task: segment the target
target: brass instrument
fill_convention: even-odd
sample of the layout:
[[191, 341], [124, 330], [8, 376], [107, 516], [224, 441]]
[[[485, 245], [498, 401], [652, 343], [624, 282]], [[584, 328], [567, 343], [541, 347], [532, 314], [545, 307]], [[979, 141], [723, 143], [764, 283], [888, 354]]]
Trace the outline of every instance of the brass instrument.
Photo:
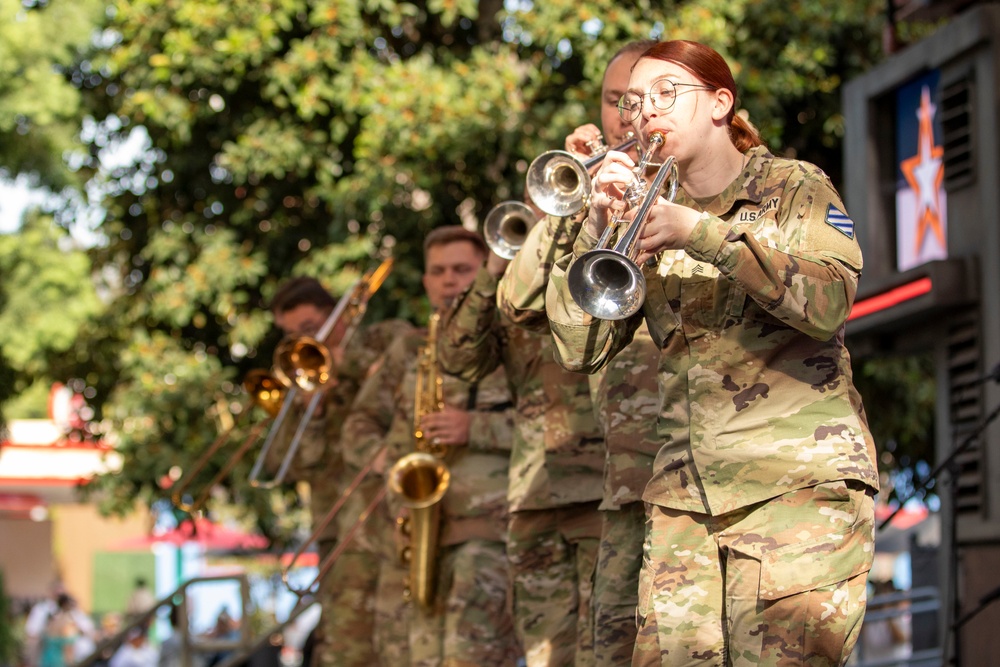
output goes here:
[[584, 311], [596, 318], [604, 320], [620, 320], [630, 317], [641, 308], [646, 296], [646, 281], [637, 263], [639, 234], [649, 213], [666, 181], [671, 180], [667, 200], [674, 201], [679, 179], [674, 156], [669, 157], [659, 168], [651, 184], [647, 185], [643, 177], [655, 151], [662, 145], [664, 139], [662, 133], [654, 132], [650, 138], [650, 145], [634, 170], [634, 179], [624, 194], [625, 210], [639, 206], [635, 217], [613, 248], [607, 247], [621, 220], [621, 212], [616, 212], [593, 250], [585, 253], [573, 262], [567, 275], [568, 286], [573, 299]]
[[486, 242], [494, 253], [503, 259], [512, 259], [523, 244], [528, 233], [537, 221], [537, 217], [534, 211], [525, 203], [515, 200], [503, 201], [491, 209], [484, 221], [483, 228], [483, 235]]
[[[586, 207], [591, 188], [591, 177], [588, 171], [603, 160], [609, 150], [602, 137], [588, 145], [593, 156], [583, 161], [568, 151], [554, 150], [544, 152], [533, 160], [528, 169], [526, 177], [526, 192], [537, 207], [547, 214], [562, 217], [574, 215]], [[629, 132], [625, 141], [610, 150], [625, 151], [632, 147], [637, 141], [633, 133]]]
[[430, 319], [426, 341], [418, 360], [415, 390], [414, 425], [414, 451], [398, 460], [387, 473], [387, 484], [389, 489], [409, 511], [409, 518], [402, 520], [401, 530], [409, 536], [409, 545], [401, 555], [401, 560], [411, 568], [406, 595], [425, 607], [429, 607], [434, 599], [436, 563], [440, 522], [440, 503], [450, 483], [450, 473], [446, 460], [448, 448], [429, 440], [423, 430], [421, 423], [425, 415], [444, 409], [442, 382], [437, 360], [437, 343], [440, 314], [434, 313]]
[[245, 413], [249, 413], [254, 405], [259, 406], [268, 414], [268, 418], [255, 424], [238, 449], [227, 459], [226, 463], [211, 481], [206, 484], [199, 495], [185, 493], [190, 485], [215, 454], [228, 440], [236, 426], [236, 422], [218, 436], [186, 473], [172, 488], [171, 498], [174, 505], [183, 511], [193, 513], [201, 509], [207, 500], [211, 491], [235, 466], [258, 439], [264, 428], [279, 412], [287, 390], [274, 375], [264, 370], [256, 369], [248, 372], [242, 384], [249, 397], [248, 402], [238, 414], [237, 419]]
[[[392, 269], [393, 261], [391, 257], [385, 259], [378, 267], [368, 272], [345, 293], [326, 320], [315, 337], [305, 336], [290, 336], [279, 342], [274, 355], [275, 376], [289, 388], [283, 403], [248, 478], [249, 483], [254, 487], [272, 488], [280, 484], [286, 475], [312, 417], [319, 405], [324, 393], [335, 373], [333, 356], [327, 346], [327, 341], [337, 325], [343, 322], [346, 326], [336, 346], [343, 350], [359, 326], [371, 297], [379, 288]], [[274, 478], [266, 483], [258, 479], [266, 457], [283, 423], [300, 393], [309, 397], [309, 401], [293, 435], [285, 455]]]
[[306, 586], [298, 589], [291, 584], [289, 575], [298, 560], [319, 537], [345, 504], [371, 472], [376, 460], [381, 456], [381, 450], [364, 466], [338, 498], [321, 521], [314, 528], [312, 533], [299, 547], [283, 570], [281, 577], [288, 590], [300, 598], [310, 592], [320, 582], [342, 553], [360, 528], [364, 525], [371, 514], [385, 497], [387, 488], [383, 485], [347, 532], [342, 536], [334, 550], [323, 559], [313, 580]]

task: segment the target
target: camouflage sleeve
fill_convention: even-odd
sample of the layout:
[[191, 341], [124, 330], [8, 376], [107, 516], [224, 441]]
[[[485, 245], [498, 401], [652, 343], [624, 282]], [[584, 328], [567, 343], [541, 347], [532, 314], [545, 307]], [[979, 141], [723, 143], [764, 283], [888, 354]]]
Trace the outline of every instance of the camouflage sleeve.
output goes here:
[[558, 362], [567, 370], [592, 374], [600, 370], [622, 349], [630, 342], [642, 319], [641, 311], [628, 320], [610, 321], [597, 319], [583, 311], [576, 303], [570, 294], [567, 275], [573, 261], [597, 245], [598, 240], [582, 228], [574, 244], [572, 254], [558, 260], [552, 269], [545, 300], [546, 311], [555, 344], [555, 355]]
[[501, 312], [518, 326], [538, 331], [546, 331], [548, 326], [545, 314], [545, 294], [550, 272], [558, 259], [569, 254], [582, 223], [582, 218], [565, 218], [547, 216], [532, 227], [524, 243], [507, 268], [498, 286], [497, 304]]
[[396, 412], [396, 397], [410, 361], [406, 337], [399, 337], [393, 342], [359, 390], [343, 425], [341, 436], [343, 455], [348, 464], [359, 468], [364, 466], [380, 449], [389, 430]]
[[511, 403], [506, 409], [486, 411], [479, 410], [472, 412], [469, 430], [469, 449], [474, 451], [489, 452], [507, 452], [511, 451], [514, 432], [514, 420], [517, 412]]
[[[788, 180], [778, 215], [778, 223], [787, 252], [775, 249], [754, 236], [751, 224], [724, 220], [706, 213], [702, 214], [685, 248], [690, 257], [713, 264], [760, 306], [790, 326], [817, 340], [827, 340], [834, 336], [846, 321], [856, 294], [861, 255], [856, 240], [838, 229], [833, 223], [841, 216], [846, 220], [845, 208], [827, 178], [816, 168], [808, 165], [801, 178]], [[831, 210], [839, 214], [831, 217]]]
[[478, 397], [475, 408], [471, 413], [471, 419], [469, 429], [469, 450], [484, 452], [511, 452], [514, 435], [514, 421], [517, 413], [505, 372], [501, 367], [480, 382], [477, 392]]
[[501, 344], [496, 303], [497, 279], [490, 275], [485, 267], [480, 269], [471, 287], [461, 298], [457, 306], [446, 315], [439, 340], [438, 350], [439, 362], [443, 371], [467, 382], [476, 382], [485, 377], [501, 364]]
[[350, 400], [353, 400], [353, 395], [371, 372], [375, 363], [386, 351], [395, 339], [412, 331], [414, 327], [410, 322], [400, 319], [387, 319], [372, 324], [357, 331], [346, 346], [341, 367], [338, 370], [338, 377], [353, 380], [353, 391], [350, 395]]

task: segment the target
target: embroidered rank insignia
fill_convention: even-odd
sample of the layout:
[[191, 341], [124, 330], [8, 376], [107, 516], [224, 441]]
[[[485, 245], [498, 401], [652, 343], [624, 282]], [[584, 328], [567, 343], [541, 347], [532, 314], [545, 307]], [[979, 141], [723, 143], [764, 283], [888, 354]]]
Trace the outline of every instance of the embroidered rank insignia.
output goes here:
[[826, 216], [826, 223], [830, 225], [842, 233], [850, 239], [854, 239], [854, 223], [845, 213], [841, 211], [832, 204], [829, 204]]

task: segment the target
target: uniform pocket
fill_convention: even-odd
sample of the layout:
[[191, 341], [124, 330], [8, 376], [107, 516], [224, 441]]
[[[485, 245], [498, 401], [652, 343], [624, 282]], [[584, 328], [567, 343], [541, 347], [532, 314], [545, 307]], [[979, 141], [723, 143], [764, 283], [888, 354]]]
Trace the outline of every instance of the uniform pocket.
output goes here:
[[833, 532], [771, 550], [762, 555], [759, 585], [759, 598], [766, 600], [775, 600], [839, 583], [870, 570], [874, 554], [873, 534], [874, 514], [873, 500], [862, 490], [850, 489], [848, 505], [855, 514], [856, 519], [850, 527], [838, 532]]
[[668, 337], [680, 324], [680, 318], [670, 304], [666, 294], [665, 281], [674, 278], [661, 276], [655, 271], [645, 270], [644, 274], [647, 288], [643, 311], [651, 338], [658, 348], [663, 348]]

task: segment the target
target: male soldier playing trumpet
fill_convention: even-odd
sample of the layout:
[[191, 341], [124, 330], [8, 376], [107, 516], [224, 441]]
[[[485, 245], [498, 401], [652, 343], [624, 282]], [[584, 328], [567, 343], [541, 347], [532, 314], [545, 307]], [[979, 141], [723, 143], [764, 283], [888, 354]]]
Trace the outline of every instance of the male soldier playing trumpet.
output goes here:
[[[595, 661], [598, 666], [630, 664], [636, 637], [636, 609], [638, 601], [638, 582], [642, 564], [645, 515], [642, 493], [652, 474], [652, 464], [661, 443], [654, 428], [659, 406], [657, 367], [659, 353], [644, 325], [636, 333], [632, 342], [599, 374], [590, 376], [592, 396], [606, 442], [600, 555], [594, 581]], [[497, 303], [503, 315], [519, 325], [548, 332], [548, 323], [544, 308], [545, 292], [550, 270], [556, 261], [569, 253], [586, 217], [585, 212], [575, 218], [546, 217], [529, 232], [527, 239], [498, 284]], [[601, 122], [608, 145], [620, 144], [632, 127], [618, 115], [617, 102], [627, 89], [632, 66], [655, 41], [649, 40], [627, 43], [611, 58], [602, 81]], [[566, 138], [566, 151], [589, 158], [588, 147], [601, 132], [593, 125], [583, 125]]]
[[[360, 391], [341, 436], [356, 445], [353, 451], [371, 459], [384, 445], [391, 478], [397, 471], [390, 466], [414, 450], [415, 430], [422, 431], [421, 446], [441, 453], [450, 471], [450, 484], [440, 503], [440, 535], [436, 545], [418, 544], [412, 534], [408, 547], [412, 555], [429, 547], [435, 554], [429, 576], [436, 582], [427, 607], [416, 599], [403, 611], [402, 589], [388, 592], [396, 598], [387, 600], [380, 591], [379, 605], [386, 611], [378, 630], [381, 664], [420, 667], [470, 665], [512, 667], [520, 655], [508, 610], [508, 571], [504, 541], [507, 477], [513, 415], [507, 381], [501, 368], [474, 384], [441, 377], [444, 409], [414, 417], [416, 384], [426, 332], [413, 332], [397, 340]], [[479, 235], [456, 226], [435, 228], [426, 239], [424, 285], [433, 309], [440, 311], [469, 285], [486, 256], [486, 247]], [[388, 581], [404, 567], [390, 555], [382, 576]], [[405, 627], [409, 623], [409, 656], [393, 631]], [[410, 571], [409, 588], [415, 593], [425, 575]], [[424, 376], [426, 391], [432, 391], [437, 380]], [[403, 502], [390, 493], [390, 504], [398, 508]]]
[[[385, 320], [357, 332], [348, 342], [346, 351], [339, 343], [346, 323], [340, 322], [325, 342], [333, 358], [334, 380], [326, 391], [321, 408], [308, 425], [289, 469], [289, 481], [308, 481], [310, 488], [310, 510], [314, 526], [325, 516], [358, 470], [346, 463], [339, 434], [348, 409], [370, 368], [386, 349], [393, 338], [413, 328], [403, 320]], [[380, 525], [377, 515], [358, 531], [322, 580], [316, 596], [322, 610], [314, 652], [314, 667], [371, 667], [376, 657], [373, 641], [374, 619], [374, 599], [378, 572], [374, 555], [382, 542], [391, 540], [391, 526], [386, 515]], [[276, 324], [286, 336], [315, 336], [335, 308], [336, 301], [317, 279], [300, 277], [284, 282], [271, 301], [270, 308]], [[380, 480], [373, 478], [364, 482], [342, 507], [336, 518], [316, 537], [320, 562], [336, 547], [338, 537], [343, 538], [369, 500], [380, 487]], [[279, 432], [265, 465], [272, 471], [278, 468], [297, 425], [297, 417], [288, 417]]]

